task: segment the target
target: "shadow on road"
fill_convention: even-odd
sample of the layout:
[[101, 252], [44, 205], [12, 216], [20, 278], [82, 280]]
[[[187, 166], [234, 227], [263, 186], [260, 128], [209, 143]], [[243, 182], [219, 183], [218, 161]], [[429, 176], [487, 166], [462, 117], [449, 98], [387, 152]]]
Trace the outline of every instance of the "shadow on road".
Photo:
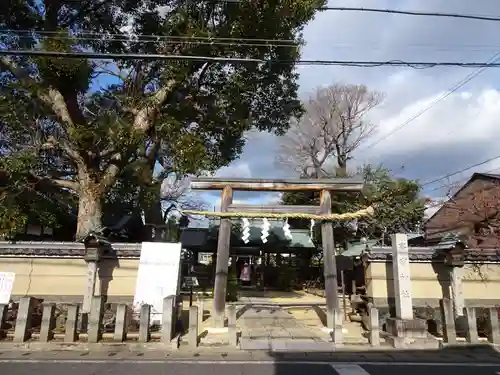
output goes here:
[[399, 350], [391, 349], [385, 350], [351, 351], [348, 346], [334, 352], [284, 352], [274, 351], [268, 353], [274, 362], [272, 375], [308, 374], [315, 375], [399, 375], [441, 375], [444, 371], [458, 375], [491, 375], [500, 373], [500, 353], [491, 346], [486, 344], [479, 345], [460, 345], [431, 350], [421, 350], [411, 349]]

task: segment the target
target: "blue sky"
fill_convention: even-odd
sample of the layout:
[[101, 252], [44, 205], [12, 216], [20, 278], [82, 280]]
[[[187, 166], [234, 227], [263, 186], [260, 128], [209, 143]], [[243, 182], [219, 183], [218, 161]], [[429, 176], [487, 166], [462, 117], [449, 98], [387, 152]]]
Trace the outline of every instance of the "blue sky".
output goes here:
[[[460, 19], [346, 12], [322, 12], [306, 28], [304, 34], [307, 43], [302, 54], [304, 59], [369, 60], [446, 61], [470, 61], [485, 62], [500, 51], [500, 35], [497, 22], [484, 22]], [[357, 151], [355, 163], [382, 163], [401, 176], [427, 181], [500, 154], [497, 145], [500, 134], [499, 120], [500, 116], [500, 69], [491, 68], [482, 73], [404, 128], [371, 149]], [[299, 68], [301, 94], [305, 96], [316, 87], [340, 82], [365, 84], [386, 94], [386, 100], [369, 116], [379, 127], [373, 141], [384, 136], [426, 107], [458, 82], [476, 69], [438, 68], [420, 70], [392, 67], [366, 68], [319, 66], [307, 66]], [[266, 134], [255, 134], [248, 143], [241, 158], [219, 172], [226, 176], [243, 177], [292, 177], [292, 173], [277, 167], [273, 161], [278, 151], [280, 139]], [[439, 0], [380, 0], [376, 2], [365, 0], [330, 0], [332, 6], [370, 7], [488, 15], [500, 17], [500, 2], [495, 0], [483, 0], [479, 2]], [[500, 160], [426, 187], [425, 193], [438, 198], [448, 190], [441, 185], [465, 179], [474, 171], [500, 171]], [[260, 200], [276, 199], [264, 194]]]
[[[304, 30], [306, 44], [302, 54], [303, 59], [367, 60], [448, 61], [468, 61], [485, 62], [500, 51], [499, 23], [448, 18], [420, 17], [372, 13], [338, 12], [329, 11], [319, 14]], [[360, 149], [353, 163], [382, 163], [401, 176], [427, 181], [500, 154], [497, 144], [500, 137], [500, 69], [490, 68], [389, 138], [369, 150]], [[301, 93], [304, 97], [316, 87], [336, 83], [357, 83], [385, 93], [386, 100], [370, 114], [370, 120], [379, 125], [374, 141], [396, 128], [427, 106], [474, 70], [461, 68], [436, 68], [421, 70], [394, 67], [366, 68], [319, 66], [304, 66], [299, 68]], [[251, 133], [243, 155], [229, 166], [217, 172], [219, 176], [264, 178], [277, 177], [295, 177], [291, 171], [277, 167], [275, 160], [281, 140], [266, 133]], [[331, 6], [371, 7], [489, 15], [500, 17], [500, 0], [483, 0], [478, 2], [441, 0], [380, 0], [376, 2], [365, 0], [331, 0]], [[235, 201], [254, 203], [276, 201], [276, 194], [236, 194]], [[427, 187], [425, 192], [437, 198], [445, 191], [438, 182]], [[500, 160], [482, 166], [475, 171], [500, 171]], [[202, 194], [208, 204], [218, 206], [218, 194]], [[472, 171], [468, 171], [440, 184], [466, 179]]]

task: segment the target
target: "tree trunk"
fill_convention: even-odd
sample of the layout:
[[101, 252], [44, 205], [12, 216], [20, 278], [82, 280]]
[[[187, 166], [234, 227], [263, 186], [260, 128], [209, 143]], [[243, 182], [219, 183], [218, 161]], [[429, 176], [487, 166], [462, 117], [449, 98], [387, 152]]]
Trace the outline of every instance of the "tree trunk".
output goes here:
[[166, 224], [163, 219], [163, 215], [161, 207], [161, 203], [158, 193], [158, 198], [153, 202], [144, 204], [143, 211], [144, 209], [145, 225], [145, 230], [144, 241], [149, 241], [158, 242], [164, 240], [165, 235], [166, 231]]
[[76, 237], [77, 240], [83, 238], [91, 232], [101, 230], [102, 226], [102, 206], [101, 201], [102, 197], [95, 193], [95, 189], [84, 188], [85, 184], [81, 184], [81, 188], [79, 194], [78, 217]]

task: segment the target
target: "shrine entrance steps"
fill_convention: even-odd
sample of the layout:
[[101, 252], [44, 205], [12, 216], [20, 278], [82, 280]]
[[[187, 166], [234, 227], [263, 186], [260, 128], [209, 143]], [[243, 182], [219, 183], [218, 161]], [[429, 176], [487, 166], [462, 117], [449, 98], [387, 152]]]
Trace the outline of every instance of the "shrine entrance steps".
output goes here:
[[[241, 295], [238, 301], [232, 304], [236, 306], [237, 314], [237, 328], [241, 334], [239, 342], [242, 350], [292, 350], [321, 351], [326, 350], [331, 351], [332, 346], [331, 337], [326, 328], [326, 307], [324, 298], [301, 292], [286, 293], [280, 292], [252, 292]], [[367, 343], [367, 339], [363, 335], [363, 331], [359, 323], [352, 323], [344, 320], [344, 337], [351, 342]], [[223, 339], [224, 334], [208, 333], [206, 337], [201, 340], [201, 344], [212, 345]], [[210, 325], [210, 317], [205, 322], [205, 327]]]

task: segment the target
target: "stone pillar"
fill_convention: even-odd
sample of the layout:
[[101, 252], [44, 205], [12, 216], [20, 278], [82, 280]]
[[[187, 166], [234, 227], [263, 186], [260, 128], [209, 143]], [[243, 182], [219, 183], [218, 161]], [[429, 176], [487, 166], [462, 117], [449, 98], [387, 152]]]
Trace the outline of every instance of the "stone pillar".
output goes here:
[[14, 342], [24, 342], [29, 339], [31, 335], [30, 332], [32, 320], [32, 316], [34, 308], [34, 298], [30, 297], [24, 297], [20, 300], [19, 304], [14, 335]]
[[8, 310], [8, 304], [0, 304], [0, 339], [2, 339], [6, 337], [6, 333], [8, 333], [3, 329], [7, 314]]
[[97, 272], [98, 265], [96, 261], [87, 261], [87, 268], [86, 287], [84, 296], [82, 309], [82, 313], [89, 314], [91, 309], [92, 299], [94, 297], [95, 293], [96, 286]]
[[78, 340], [78, 335], [77, 331], [78, 323], [79, 309], [79, 305], [78, 304], [74, 305], [68, 305], [66, 324], [65, 325], [65, 333], [64, 342], [74, 342]]
[[101, 328], [103, 320], [103, 309], [104, 305], [103, 300], [101, 296], [93, 296], [92, 299], [90, 312], [89, 317], [88, 342], [91, 343], [96, 343], [100, 340], [102, 336], [102, 332]]
[[409, 256], [407, 238], [406, 234], [394, 234], [392, 237], [392, 263], [394, 292], [396, 316], [387, 319], [387, 331], [391, 334], [394, 347], [399, 347], [405, 341], [401, 341], [405, 337], [410, 337], [414, 339], [423, 339], [427, 338], [427, 322], [423, 319], [416, 319], [413, 315], [412, 290]]
[[[336, 329], [332, 324], [332, 317], [334, 317], [334, 310], [339, 308], [337, 272], [335, 253], [335, 247], [333, 226], [332, 222], [325, 221], [321, 223], [321, 233], [323, 252], [323, 268], [325, 287], [325, 296], [327, 308], [327, 320], [328, 328], [331, 329]], [[329, 190], [322, 190], [320, 194], [320, 210], [322, 215], [327, 215], [331, 214], [331, 196]]]
[[170, 343], [175, 333], [175, 323], [177, 318], [176, 309], [176, 305], [175, 296], [169, 296], [164, 298], [163, 302], [162, 323], [162, 343]]
[[440, 300], [440, 304], [441, 314], [443, 320], [443, 338], [446, 343], [451, 344], [456, 344], [457, 340], [455, 320], [452, 301], [447, 298]]
[[238, 345], [237, 319], [236, 308], [234, 305], [230, 305], [227, 309], [228, 319], [228, 327], [229, 341], [229, 345], [235, 347]]
[[394, 234], [392, 237], [392, 261], [394, 285], [394, 292], [396, 312], [396, 317], [405, 320], [413, 320], [412, 290], [412, 287], [410, 275], [410, 267], [408, 250], [407, 235], [405, 234]]
[[188, 343], [190, 347], [196, 348], [198, 345], [198, 307], [196, 306], [191, 306], [189, 310], [189, 330]]
[[116, 318], [115, 320], [114, 341], [121, 342], [126, 341], [128, 325], [128, 306], [124, 304], [121, 304], [117, 306]]
[[149, 341], [150, 337], [149, 329], [150, 327], [151, 310], [151, 306], [147, 304], [145, 304], [141, 306], [140, 315], [140, 319], [139, 334], [138, 341], [144, 343]]
[[56, 303], [43, 303], [43, 312], [40, 332], [40, 336], [39, 340], [42, 342], [47, 342], [53, 339], [53, 330], [56, 326], [55, 317], [55, 313]]
[[451, 298], [453, 302], [454, 316], [456, 318], [463, 316], [463, 312], [465, 307], [465, 301], [463, 293], [463, 280], [464, 268], [460, 267], [451, 267], [450, 274]]
[[205, 300], [201, 299], [198, 295], [199, 316], [198, 314], [199, 318], [198, 325], [200, 328], [201, 329], [204, 319], [204, 301]]
[[467, 328], [466, 331], [466, 339], [468, 343], [473, 344], [478, 344], [479, 342], [478, 333], [477, 328], [476, 313], [474, 308], [464, 308], [463, 312], [466, 319]]
[[335, 308], [333, 311], [333, 329], [331, 334], [332, 336], [332, 340], [334, 344], [339, 345], [343, 344], [343, 331], [342, 333], [343, 325], [343, 317], [340, 308]]
[[[230, 248], [231, 228], [231, 218], [221, 218], [218, 234], [217, 254], [215, 274], [213, 305], [212, 309], [213, 311], [214, 326], [217, 328], [224, 328], [225, 312], [225, 305], [227, 285], [228, 275], [228, 268]], [[232, 202], [232, 188], [229, 186], [225, 186], [222, 193], [221, 208], [221, 212], [226, 212], [229, 206]]]
[[380, 346], [380, 341], [379, 320], [379, 313], [377, 308], [371, 307], [370, 306], [369, 314], [370, 324], [369, 341], [371, 346]]
[[488, 339], [490, 343], [498, 345], [500, 344], [500, 329], [499, 325], [498, 312], [497, 308], [489, 308], [488, 310], [489, 330]]

